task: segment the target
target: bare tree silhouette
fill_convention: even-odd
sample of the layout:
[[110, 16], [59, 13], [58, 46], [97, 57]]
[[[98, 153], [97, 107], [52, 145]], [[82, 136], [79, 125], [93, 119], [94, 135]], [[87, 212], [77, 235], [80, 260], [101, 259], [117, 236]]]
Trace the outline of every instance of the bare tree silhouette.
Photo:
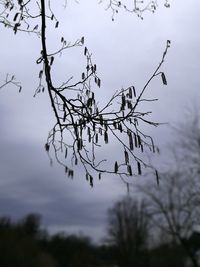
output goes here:
[[145, 251], [147, 248], [147, 244], [149, 236], [149, 228], [150, 222], [147, 211], [147, 204], [143, 201], [139, 202], [129, 196], [114, 204], [114, 206], [108, 211], [108, 239], [109, 243], [113, 245], [117, 248], [118, 252], [119, 263], [123, 266], [146, 266], [147, 262], [146, 263]]
[[198, 108], [193, 105], [193, 107], [188, 109], [184, 117], [184, 121], [175, 124], [175, 136], [176, 138], [173, 143], [172, 150], [173, 167], [170, 163], [170, 170], [160, 175], [161, 181], [159, 189], [156, 185], [139, 186], [139, 190], [144, 192], [149, 204], [149, 213], [150, 213], [155, 226], [161, 229], [161, 232], [164, 233], [175, 243], [182, 246], [191, 262], [194, 267], [199, 267], [198, 253], [199, 249], [196, 249], [192, 243], [192, 238], [198, 237], [198, 231], [200, 220], [200, 212], [199, 208], [200, 200], [199, 173], [200, 153], [200, 127], [199, 112]]
[[148, 211], [153, 221], [154, 226], [161, 230], [161, 233], [170, 238], [174, 243], [182, 246], [194, 267], [198, 267], [199, 265], [196, 253], [190, 246], [188, 241], [193, 232], [195, 232], [196, 228], [199, 224], [200, 219], [199, 215], [199, 196], [198, 185], [191, 176], [189, 180], [187, 175], [183, 175], [183, 173], [177, 171], [176, 173], [169, 173], [161, 175], [161, 184], [159, 188], [155, 185], [139, 187], [140, 190], [144, 192], [148, 202]]

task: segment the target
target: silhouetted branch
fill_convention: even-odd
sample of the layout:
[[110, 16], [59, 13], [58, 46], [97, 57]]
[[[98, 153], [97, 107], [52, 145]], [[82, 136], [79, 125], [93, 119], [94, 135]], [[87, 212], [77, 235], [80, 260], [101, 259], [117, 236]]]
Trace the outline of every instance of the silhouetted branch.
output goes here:
[[[84, 36], [72, 43], [66, 41], [64, 37], [61, 37], [61, 46], [55, 51], [48, 52], [46, 34], [47, 20], [55, 24], [55, 28], [59, 28], [59, 21], [56, 17], [51, 7], [51, 1], [40, 0], [39, 2], [6, 0], [0, 2], [0, 6], [2, 10], [0, 13], [0, 23], [7, 27], [12, 28], [15, 34], [19, 31], [23, 31], [36, 33], [40, 37], [42, 49], [41, 54], [36, 63], [42, 65], [39, 75], [39, 84], [35, 92], [34, 96], [41, 92], [44, 92], [46, 87], [56, 120], [55, 124], [49, 133], [45, 147], [52, 162], [50, 155], [53, 152], [57, 161], [63, 166], [68, 176], [73, 177], [73, 166], [81, 163], [86, 173], [86, 179], [90, 181], [91, 187], [93, 184], [93, 175], [98, 174], [100, 180], [102, 173], [117, 174], [124, 180], [134, 175], [141, 175], [144, 168], [150, 168], [156, 171], [153, 167], [144, 160], [141, 153], [148, 151], [157, 152], [152, 138], [142, 130], [143, 124], [148, 124], [152, 126], [160, 125], [148, 118], [150, 111], [142, 112], [140, 109], [141, 103], [147, 101], [155, 101], [158, 99], [146, 99], [144, 93], [152, 80], [160, 76], [165, 86], [167, 82], [165, 75], [161, 70], [163, 64], [169, 47], [170, 47], [170, 41], [168, 41], [160, 62], [150, 77], [144, 85], [138, 95], [135, 88], [132, 84], [129, 88], [117, 90], [104, 105], [100, 106], [95, 97], [93, 86], [101, 88], [101, 80], [98, 75], [96, 65], [92, 59], [92, 55], [89, 50], [85, 45]], [[73, 76], [59, 85], [55, 87], [51, 70], [57, 56], [61, 54], [67, 49], [84, 46], [84, 55], [86, 62], [86, 66], [81, 75], [81, 79], [74, 81]], [[108, 6], [113, 12], [113, 17], [119, 8], [123, 8], [127, 11], [135, 13], [140, 17], [145, 10], [155, 11], [157, 5], [157, 1], [152, 1], [145, 5], [139, 1], [134, 1], [132, 8], [127, 7], [120, 1], [110, 0]], [[100, 154], [102, 145], [110, 143], [111, 150], [113, 146], [117, 142], [116, 150], [120, 151], [116, 155], [123, 155], [120, 160], [114, 154], [111, 163], [106, 162], [108, 157], [103, 158]], [[13, 20], [8, 19], [14, 14]], [[68, 162], [71, 158], [71, 164]]]
[[[93, 173], [98, 173], [99, 177], [103, 173], [117, 174], [122, 177], [127, 177], [138, 174], [141, 175], [142, 171], [142, 167], [151, 167], [137, 155], [136, 150], [143, 152], [145, 148], [156, 152], [152, 138], [142, 132], [139, 125], [140, 121], [155, 126], [159, 124], [145, 118], [149, 115], [149, 112], [143, 112], [137, 111], [141, 101], [154, 101], [142, 98], [146, 89], [152, 80], [157, 76], [161, 74], [160, 70], [170, 45], [170, 41], [168, 41], [160, 63], [144, 86], [138, 97], [134, 86], [129, 87], [115, 92], [108, 102], [101, 109], [96, 101], [94, 92], [92, 90], [92, 83], [101, 88], [101, 81], [97, 74], [97, 69], [96, 64], [93, 64], [90, 53], [87, 47], [84, 48], [84, 55], [86, 58], [86, 71], [82, 73], [82, 79], [74, 83], [70, 83], [72, 79], [69, 80], [60, 87], [54, 87], [51, 76], [52, 57], [63, 51], [65, 47], [61, 48], [58, 52], [48, 54], [46, 47], [46, 39], [45, 30], [46, 26], [45, 5], [44, 1], [41, 1], [41, 12], [42, 26], [41, 30], [42, 46], [42, 55], [40, 59], [43, 63], [43, 67], [49, 95], [56, 119], [56, 123], [50, 132], [45, 146], [48, 153], [51, 146], [57, 160], [61, 165], [65, 166], [65, 170], [69, 176], [73, 176], [73, 170], [68, 166], [66, 158], [71, 158], [73, 165], [82, 164], [86, 173], [86, 179], [90, 180], [90, 184], [93, 185]], [[108, 168], [104, 164], [108, 159], [97, 159], [98, 152], [103, 143], [108, 144], [110, 140], [116, 140], [120, 147], [120, 151], [124, 154], [123, 160], [118, 163], [116, 158], [113, 163], [113, 167]], [[72, 98], [66, 97], [67, 90], [73, 90], [77, 94]], [[84, 38], [82, 38], [74, 44], [84, 45]], [[58, 157], [60, 152], [65, 153], [65, 158], [62, 160]]]
[[15, 76], [13, 75], [11, 76], [7, 74], [5, 79], [3, 83], [0, 85], [0, 89], [1, 89], [9, 84], [11, 84], [15, 86], [19, 89], [19, 92], [21, 92], [22, 87], [20, 83], [21, 82], [17, 82]]
[[[150, 0], [152, 1], [146, 0], [148, 1], [134, 0], [129, 2], [131, 3], [127, 5], [127, 1], [109, 0], [100, 0], [99, 3], [100, 4], [104, 3], [104, 1], [107, 5], [106, 10], [111, 10], [112, 14], [112, 20], [114, 20], [115, 15], [122, 9], [126, 11], [127, 12], [136, 14], [139, 18], [143, 19], [143, 13], [148, 11], [154, 13], [156, 10], [158, 6], [158, 1], [156, 0], [154, 1]], [[168, 0], [164, 0], [164, 6], [168, 8], [170, 7], [169, 1]]]
[[[12, 0], [2, 0], [4, 1], [0, 1], [0, 23], [4, 25], [4, 26], [13, 30], [15, 34], [19, 31], [30, 33], [35, 33], [39, 36], [40, 34], [38, 30], [38, 24], [33, 24], [35, 20], [36, 20], [40, 17], [40, 13], [33, 14], [29, 9], [33, 10], [35, 9], [34, 4], [32, 1], [26, 1], [20, 0], [16, 1]], [[36, 7], [38, 3], [35, 3]]]

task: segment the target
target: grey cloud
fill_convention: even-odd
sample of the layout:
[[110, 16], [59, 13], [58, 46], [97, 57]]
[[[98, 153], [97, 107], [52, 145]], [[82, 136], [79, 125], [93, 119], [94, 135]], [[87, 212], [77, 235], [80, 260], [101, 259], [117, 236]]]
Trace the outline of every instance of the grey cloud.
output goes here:
[[116, 190], [114, 194], [110, 194], [106, 189], [107, 182], [99, 184], [95, 182], [95, 188], [91, 189], [89, 185], [81, 175], [82, 175], [77, 168], [76, 172], [77, 174], [73, 181], [69, 180], [65, 175], [63, 169], [57, 166], [50, 167], [48, 159], [42, 147], [36, 143], [26, 143], [21, 140], [21, 143], [14, 141], [4, 143], [0, 141], [1, 152], [0, 155], [0, 216], [7, 215], [17, 219], [31, 212], [42, 214], [44, 224], [50, 229], [53, 227], [58, 230], [66, 230], [69, 228], [72, 232], [79, 228], [83, 230], [90, 227], [102, 233], [106, 223], [106, 211], [112, 205], [113, 201], [123, 194], [118, 186], [115, 186]]
[[[64, 175], [64, 170], [56, 164], [50, 167], [48, 159], [43, 148], [48, 132], [54, 122], [54, 117], [46, 94], [33, 98], [34, 91], [37, 86], [37, 78], [40, 67], [34, 63], [40, 52], [39, 41], [31, 36], [13, 35], [2, 29], [1, 52], [1, 63], [0, 68], [1, 78], [7, 73], [14, 73], [24, 86], [22, 94], [17, 94], [15, 88], [10, 87], [0, 90], [0, 215], [10, 215], [17, 218], [29, 212], [41, 213], [45, 225], [52, 229], [68, 229], [78, 231], [79, 228], [89, 233], [91, 228], [92, 237], [97, 230], [98, 236], [102, 235], [106, 222], [106, 210], [127, 191], [120, 180], [115, 177], [103, 177], [101, 181], [95, 181], [95, 188], [91, 190], [79, 168], [76, 169], [76, 174], [73, 182]], [[162, 81], [158, 79], [152, 83], [147, 93], [147, 97], [159, 97], [159, 102], [144, 107], [153, 111], [153, 117], [156, 121], [165, 122], [178, 121], [182, 116], [182, 107], [191, 95], [199, 96], [200, 79], [199, 74], [199, 54], [200, 38], [198, 33], [199, 17], [197, 13], [199, 2], [192, 0], [183, 5], [181, 0], [177, 0], [168, 10], [160, 8], [155, 15], [148, 14], [144, 21], [140, 21], [135, 17], [120, 13], [115, 22], [111, 21], [110, 13], [106, 11], [94, 1], [80, 2], [80, 5], [72, 4], [64, 11], [59, 6], [64, 26], [52, 36], [53, 32], [49, 32], [51, 49], [58, 47], [57, 38], [64, 34], [68, 40], [75, 40], [83, 35], [97, 65], [99, 75], [102, 77], [102, 88], [97, 91], [98, 100], [103, 102], [117, 89], [128, 86], [133, 83], [140, 90], [160, 60], [166, 40], [171, 38], [172, 45], [163, 68], [168, 81], [168, 87], [162, 87]], [[55, 59], [58, 69], [54, 73], [56, 81], [64, 79], [85, 66], [82, 54], [82, 49], [74, 49], [71, 55], [68, 50], [61, 58]], [[163, 145], [171, 136], [163, 126], [155, 130], [148, 127], [147, 131], [153, 135], [158, 143]], [[109, 151], [107, 147], [102, 153], [107, 155]], [[114, 145], [111, 150], [115, 153]]]

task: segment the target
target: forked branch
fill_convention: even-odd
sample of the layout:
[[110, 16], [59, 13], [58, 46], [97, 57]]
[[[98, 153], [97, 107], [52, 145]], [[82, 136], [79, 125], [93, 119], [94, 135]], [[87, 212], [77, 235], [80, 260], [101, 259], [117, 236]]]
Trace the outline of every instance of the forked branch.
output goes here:
[[[135, 175], [142, 175], [142, 168], [153, 168], [138, 155], [148, 149], [154, 153], [156, 150], [152, 138], [143, 132], [140, 125], [145, 122], [155, 127], [159, 124], [148, 119], [149, 112], [142, 112], [139, 110], [141, 102], [150, 100], [144, 98], [144, 94], [151, 81], [158, 76], [161, 76], [164, 84], [166, 84], [166, 79], [164, 73], [160, 71], [170, 45], [170, 41], [168, 41], [160, 63], [158, 65], [155, 70], [138, 95], [134, 86], [122, 89], [114, 93], [114, 94], [101, 109], [96, 101], [92, 86], [101, 87], [101, 81], [97, 74], [97, 67], [92, 61], [91, 55], [86, 46], [84, 49], [84, 55], [86, 59], [86, 70], [82, 74], [82, 79], [72, 84], [70, 80], [59, 87], [53, 85], [51, 74], [52, 55], [48, 54], [46, 46], [46, 35], [45, 31], [46, 25], [46, 19], [45, 2], [41, 0], [41, 27], [42, 55], [41, 59], [45, 76], [48, 92], [56, 119], [56, 123], [50, 132], [45, 147], [48, 153], [54, 151], [57, 161], [64, 166], [66, 173], [72, 177], [74, 172], [72, 167], [80, 163], [85, 170], [87, 178], [93, 186], [93, 177], [96, 172], [100, 178], [102, 173], [107, 173], [120, 175], [123, 179]], [[117, 144], [116, 148], [123, 154], [122, 159], [118, 160], [117, 156], [113, 159], [111, 167], [106, 164], [107, 158], [100, 157], [100, 153], [102, 145], [107, 144], [113, 145], [113, 142]], [[69, 97], [69, 91], [74, 91], [75, 97]], [[84, 45], [84, 37], [76, 43]]]

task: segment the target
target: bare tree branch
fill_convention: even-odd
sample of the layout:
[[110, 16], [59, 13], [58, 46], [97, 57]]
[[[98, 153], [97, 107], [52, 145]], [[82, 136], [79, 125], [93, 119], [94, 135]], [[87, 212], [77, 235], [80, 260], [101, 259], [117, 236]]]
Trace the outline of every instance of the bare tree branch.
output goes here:
[[[66, 41], [64, 37], [61, 37], [61, 46], [55, 51], [48, 51], [47, 46], [48, 41], [46, 36], [47, 20], [55, 24], [55, 28], [59, 28], [59, 21], [56, 17], [51, 7], [51, 1], [40, 0], [36, 2], [19, 0], [17, 1], [5, 0], [0, 2], [1, 11], [0, 14], [0, 21], [4, 26], [12, 29], [15, 34], [19, 31], [23, 31], [37, 34], [41, 42], [41, 54], [36, 63], [42, 65], [39, 75], [39, 84], [35, 92], [34, 96], [41, 92], [47, 88], [48, 95], [56, 120], [55, 124], [49, 133], [45, 147], [52, 162], [51, 154], [54, 153], [56, 160], [63, 166], [68, 176], [73, 177], [74, 172], [73, 169], [74, 165], [81, 164], [85, 171], [87, 180], [93, 185], [93, 177], [96, 173], [100, 179], [102, 173], [116, 174], [120, 176], [125, 182], [129, 182], [129, 176], [141, 175], [144, 169], [152, 169], [157, 173], [155, 169], [145, 161], [142, 155], [145, 151], [157, 152], [152, 138], [142, 130], [144, 124], [158, 127], [159, 123], [153, 121], [148, 117], [151, 111], [141, 112], [141, 102], [155, 101], [158, 99], [149, 99], [145, 98], [145, 92], [152, 81], [158, 77], [162, 79], [163, 84], [166, 85], [167, 81], [165, 75], [161, 69], [170, 46], [170, 41], [168, 40], [160, 62], [155, 69], [141, 90], [137, 94], [134, 84], [125, 89], [121, 89], [115, 92], [109, 100], [104, 105], [100, 107], [96, 100], [93, 87], [101, 87], [101, 80], [97, 72], [97, 65], [93, 63], [92, 56], [89, 50], [85, 45], [84, 36], [72, 43]], [[62, 54], [67, 49], [75, 48], [76, 47], [83, 47], [86, 64], [85, 70], [82, 72], [81, 79], [76, 81], [71, 77], [59, 85], [61, 86], [55, 86], [52, 76], [52, 67], [58, 55]], [[132, 8], [127, 7], [121, 2], [114, 0], [109, 0], [108, 9], [112, 9], [113, 15], [121, 8], [129, 12], [135, 13], [142, 18], [142, 14], [148, 10], [154, 12], [157, 6], [157, 1], [151, 1], [147, 4], [143, 4], [139, 1], [134, 1]], [[122, 156], [119, 160], [117, 155], [109, 163], [107, 157], [101, 158], [101, 147], [110, 143], [111, 150], [114, 143], [117, 144], [116, 148]], [[168, 1], [164, 3], [168, 8]], [[13, 15], [13, 19], [9, 18]], [[13, 82], [13, 80], [5, 83]]]

